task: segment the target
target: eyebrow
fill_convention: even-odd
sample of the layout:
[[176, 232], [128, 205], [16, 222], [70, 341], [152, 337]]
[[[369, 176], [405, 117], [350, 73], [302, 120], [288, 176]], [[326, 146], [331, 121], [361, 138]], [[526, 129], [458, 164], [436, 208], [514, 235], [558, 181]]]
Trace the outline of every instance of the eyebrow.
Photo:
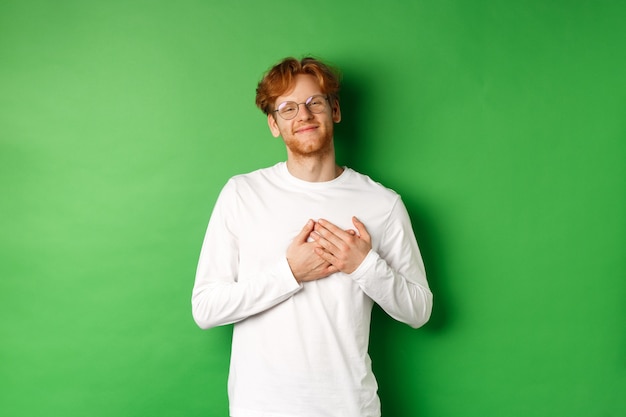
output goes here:
[[291, 98], [292, 99], [285, 99], [279, 100], [277, 97], [276, 102], [278, 104], [280, 104], [286, 102], [294, 102], [303, 103], [310, 98], [316, 96], [326, 96], [326, 94], [325, 94], [321, 92], [312, 94], [306, 96], [302, 101]]

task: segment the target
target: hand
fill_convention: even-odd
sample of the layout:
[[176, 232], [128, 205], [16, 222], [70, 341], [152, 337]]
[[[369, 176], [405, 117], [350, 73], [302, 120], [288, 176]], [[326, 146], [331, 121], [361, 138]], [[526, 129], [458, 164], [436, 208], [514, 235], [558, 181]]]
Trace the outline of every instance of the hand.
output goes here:
[[343, 230], [328, 221], [321, 219], [315, 224], [314, 230], [311, 236], [319, 246], [315, 250], [318, 255], [327, 262], [335, 267], [340, 271], [348, 274], [355, 271], [365, 258], [372, 247], [371, 242], [371, 238], [363, 223], [359, 221], [356, 217], [352, 217], [352, 221], [357, 230]]
[[319, 244], [314, 241], [310, 242], [308, 240], [315, 226], [314, 220], [309, 220], [298, 235], [294, 239], [288, 248], [286, 255], [288, 263], [294, 276], [298, 282], [314, 281], [328, 276], [338, 271], [338, 269], [320, 256], [315, 250], [320, 248]]

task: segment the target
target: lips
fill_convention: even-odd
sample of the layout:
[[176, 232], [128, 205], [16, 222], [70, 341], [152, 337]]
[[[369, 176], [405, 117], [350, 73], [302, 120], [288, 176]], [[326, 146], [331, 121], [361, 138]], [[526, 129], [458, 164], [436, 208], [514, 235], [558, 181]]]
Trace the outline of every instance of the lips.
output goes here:
[[312, 131], [317, 129], [319, 127], [315, 125], [306, 125], [308, 126], [303, 126], [294, 131], [296, 132], [294, 133], [304, 133]]

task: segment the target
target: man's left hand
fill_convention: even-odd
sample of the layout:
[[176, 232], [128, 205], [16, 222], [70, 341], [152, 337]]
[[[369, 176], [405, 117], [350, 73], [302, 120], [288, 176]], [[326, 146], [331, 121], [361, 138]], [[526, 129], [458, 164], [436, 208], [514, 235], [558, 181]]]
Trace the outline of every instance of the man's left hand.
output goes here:
[[371, 242], [371, 238], [363, 223], [353, 216], [352, 221], [357, 230], [356, 233], [352, 230], [344, 230], [324, 219], [320, 219], [316, 224], [311, 236], [321, 247], [316, 249], [318, 255], [334, 266], [340, 271], [348, 274], [355, 271], [365, 258], [372, 247]]

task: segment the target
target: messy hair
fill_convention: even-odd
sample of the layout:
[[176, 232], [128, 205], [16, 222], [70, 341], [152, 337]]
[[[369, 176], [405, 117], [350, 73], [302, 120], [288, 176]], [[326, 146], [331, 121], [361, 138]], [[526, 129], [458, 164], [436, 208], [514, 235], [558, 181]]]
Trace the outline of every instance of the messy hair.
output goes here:
[[331, 103], [339, 99], [338, 95], [340, 88], [340, 75], [338, 71], [330, 66], [312, 57], [306, 57], [300, 60], [292, 57], [284, 59], [268, 71], [259, 83], [256, 90], [256, 106], [266, 114], [270, 114], [272, 112], [276, 99], [292, 87], [296, 76], [302, 74], [312, 75], [316, 78], [323, 94], [328, 95]]

